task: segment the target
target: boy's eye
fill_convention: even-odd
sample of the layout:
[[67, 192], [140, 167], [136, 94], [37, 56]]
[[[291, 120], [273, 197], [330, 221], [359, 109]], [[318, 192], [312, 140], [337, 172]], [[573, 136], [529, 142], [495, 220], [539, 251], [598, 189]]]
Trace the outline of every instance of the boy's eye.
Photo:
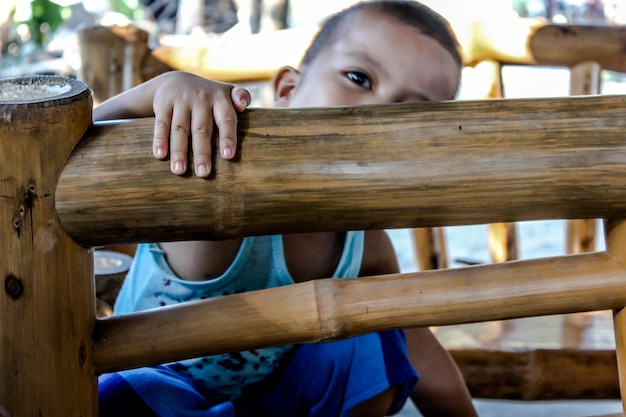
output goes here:
[[367, 89], [371, 89], [372, 88], [372, 84], [370, 78], [365, 74], [361, 72], [355, 71], [351, 71], [346, 73], [347, 78], [354, 83], [362, 87]]

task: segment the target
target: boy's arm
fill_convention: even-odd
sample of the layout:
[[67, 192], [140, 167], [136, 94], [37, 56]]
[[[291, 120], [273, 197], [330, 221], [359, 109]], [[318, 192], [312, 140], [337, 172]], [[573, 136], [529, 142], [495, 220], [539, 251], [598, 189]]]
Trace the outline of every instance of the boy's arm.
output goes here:
[[[405, 330], [409, 360], [418, 373], [419, 380], [410, 398], [425, 417], [445, 416], [466, 417], [477, 417], [471, 397], [461, 373], [453, 359], [428, 328], [412, 328]], [[384, 231], [366, 231], [363, 265], [360, 276], [368, 276], [389, 274], [400, 272], [394, 249], [388, 236]]]
[[156, 158], [163, 159], [170, 155], [170, 168], [173, 173], [180, 175], [187, 171], [187, 159], [190, 136], [192, 145], [194, 170], [197, 176], [206, 177], [210, 174], [213, 130], [215, 126], [219, 132], [219, 145], [221, 157], [229, 160], [235, 155], [237, 144], [237, 112], [244, 111], [251, 101], [249, 92], [242, 88], [205, 79], [188, 73], [174, 71], [163, 74], [107, 100], [94, 109], [93, 117], [95, 121], [147, 117], [155, 117], [155, 126], [153, 140], [153, 153]]
[[409, 359], [419, 374], [419, 380], [411, 396], [413, 402], [424, 416], [476, 417], [477, 414], [471, 401], [471, 397], [461, 373], [450, 354], [446, 351], [428, 328], [405, 329]]

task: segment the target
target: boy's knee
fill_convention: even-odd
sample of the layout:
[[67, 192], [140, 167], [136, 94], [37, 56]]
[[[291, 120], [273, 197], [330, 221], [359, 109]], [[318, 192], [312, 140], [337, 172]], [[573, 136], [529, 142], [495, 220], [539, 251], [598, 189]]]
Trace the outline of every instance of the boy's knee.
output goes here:
[[323, 379], [330, 380], [338, 378], [345, 380], [352, 371], [358, 341], [352, 338], [334, 342], [305, 345], [300, 348], [302, 350], [300, 359], [307, 369], [316, 376], [316, 379]]

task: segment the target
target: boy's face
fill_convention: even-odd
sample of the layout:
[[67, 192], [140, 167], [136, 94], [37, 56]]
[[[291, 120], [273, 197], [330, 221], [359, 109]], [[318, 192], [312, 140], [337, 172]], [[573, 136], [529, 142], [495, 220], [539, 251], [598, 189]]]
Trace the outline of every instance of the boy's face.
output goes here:
[[454, 98], [459, 83], [460, 69], [449, 52], [433, 39], [419, 32], [416, 28], [396, 21], [389, 17], [369, 11], [360, 13], [345, 23], [345, 27], [338, 32], [333, 43], [329, 43], [311, 63], [300, 73], [285, 71], [278, 74], [276, 81], [276, 102], [277, 106], [302, 107], [377, 104], [404, 102], [447, 100]]

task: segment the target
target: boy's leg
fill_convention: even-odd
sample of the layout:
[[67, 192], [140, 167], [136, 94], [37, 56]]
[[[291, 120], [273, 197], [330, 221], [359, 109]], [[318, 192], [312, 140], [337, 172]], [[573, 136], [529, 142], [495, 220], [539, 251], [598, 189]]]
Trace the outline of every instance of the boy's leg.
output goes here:
[[152, 411], [132, 388], [132, 386], [122, 377], [116, 373], [102, 375], [99, 379], [99, 417], [111, 417], [115, 416], [124, 417], [140, 416], [151, 417], [157, 417]]
[[172, 370], [166, 366], [158, 366], [102, 375], [99, 379], [99, 417], [124, 417], [128, 416], [163, 417], [236, 417], [234, 406], [229, 402], [212, 406], [195, 388], [193, 381], [187, 377]]
[[[394, 387], [396, 395], [392, 402], [391, 413], [399, 410], [404, 404], [417, 380], [417, 375], [408, 361], [403, 333], [398, 331], [369, 334], [333, 342], [303, 345], [298, 347], [284, 367], [273, 376], [273, 380], [263, 382], [250, 393], [244, 395], [240, 409], [241, 416], [252, 415], [292, 416], [307, 415], [312, 417], [343, 416], [350, 416], [354, 407], [367, 400], [384, 393]], [[270, 388], [265, 388], [269, 382]]]

